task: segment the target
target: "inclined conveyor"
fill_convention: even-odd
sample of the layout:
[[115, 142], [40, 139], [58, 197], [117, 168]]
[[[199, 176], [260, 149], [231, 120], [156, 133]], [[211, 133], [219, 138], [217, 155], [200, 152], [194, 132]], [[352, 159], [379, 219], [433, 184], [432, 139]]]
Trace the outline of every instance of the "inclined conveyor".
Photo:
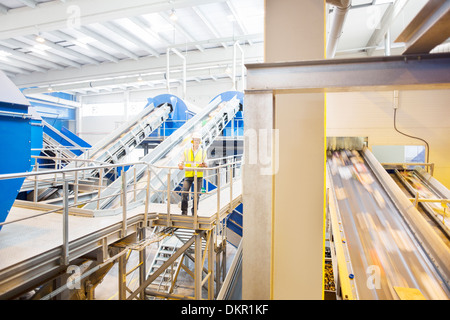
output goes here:
[[[202, 139], [202, 148], [207, 149], [226, 126], [228, 122], [232, 120], [238, 111], [242, 109], [243, 101], [243, 94], [238, 92], [230, 91], [217, 96], [203, 109], [172, 134], [154, 149], [141, 159], [142, 162], [160, 167], [176, 167], [183, 151], [190, 143], [191, 136], [193, 132], [200, 132]], [[99, 207], [95, 199], [83, 208], [93, 210], [98, 208], [104, 212], [109, 209], [112, 213], [120, 204], [120, 192], [122, 181], [119, 179], [112, 183], [101, 193], [101, 197], [108, 199], [101, 200]], [[130, 172], [136, 172], [135, 176], [131, 174], [127, 176], [126, 186], [130, 186], [134, 184], [134, 180], [141, 181], [140, 188], [145, 188], [146, 179], [148, 172], [148, 166], [142, 164], [138, 164], [127, 170]], [[161, 168], [154, 172], [151, 181], [151, 186], [153, 190], [167, 190], [167, 178], [168, 169]], [[169, 189], [173, 190], [182, 180], [184, 175], [184, 171], [176, 170], [171, 176]], [[154, 193], [151, 201], [163, 201], [161, 193]], [[140, 191], [136, 198], [136, 204], [146, 196], [145, 191]]]
[[339, 295], [344, 299], [410, 299], [414, 298], [437, 299], [446, 299], [450, 297], [449, 288], [450, 266], [450, 248], [434, 231], [366, 147], [358, 151], [349, 149], [328, 151], [327, 162], [327, 181], [329, 193], [329, 212], [333, 241], [335, 279], [339, 284]]
[[408, 166], [383, 164], [383, 165], [392, 178], [403, 191], [408, 198], [412, 201], [419, 211], [432, 227], [440, 236], [445, 243], [450, 247], [450, 213], [449, 207], [450, 191], [421, 166], [416, 166], [412, 169]]
[[[86, 152], [86, 155], [79, 156], [79, 160], [86, 159], [100, 163], [117, 163], [124, 162], [124, 157], [129, 154], [138, 146], [154, 131], [162, 125], [169, 117], [171, 113], [177, 105], [181, 105], [183, 102], [177, 103], [179, 99], [175, 96], [169, 96], [165, 101], [161, 101], [156, 97], [154, 102], [149, 103], [143, 110], [131, 119], [96, 143], [91, 149]], [[69, 168], [80, 167], [80, 164], [74, 161], [67, 166]], [[98, 170], [94, 170], [91, 175], [99, 176]], [[106, 177], [109, 172], [104, 172]], [[157, 100], [160, 104], [156, 105]]]

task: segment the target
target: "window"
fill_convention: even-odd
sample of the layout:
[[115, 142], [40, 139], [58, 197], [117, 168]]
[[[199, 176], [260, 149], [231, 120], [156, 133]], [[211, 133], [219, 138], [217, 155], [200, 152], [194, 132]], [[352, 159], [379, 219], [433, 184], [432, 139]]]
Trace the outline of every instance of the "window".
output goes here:
[[425, 146], [372, 146], [372, 152], [379, 162], [384, 163], [401, 163], [414, 162], [421, 163], [425, 162]]
[[81, 115], [82, 117], [93, 116], [111, 116], [124, 115], [124, 104], [122, 103], [103, 103], [99, 104], [84, 104], [81, 109]]

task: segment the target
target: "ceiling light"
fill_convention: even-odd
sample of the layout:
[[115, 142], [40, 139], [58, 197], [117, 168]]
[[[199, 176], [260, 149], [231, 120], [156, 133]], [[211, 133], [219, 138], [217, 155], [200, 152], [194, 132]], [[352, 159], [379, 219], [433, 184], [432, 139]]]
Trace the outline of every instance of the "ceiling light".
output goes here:
[[11, 56], [12, 54], [8, 52], [1, 50], [0, 51], [0, 57], [4, 57]]
[[177, 21], [178, 18], [176, 14], [174, 9], [173, 8], [169, 16], [170, 20], [175, 21]]
[[31, 48], [30, 49], [34, 51], [34, 50], [41, 51], [45, 51], [49, 49], [50, 49], [50, 47], [44, 44], [37, 44], [35, 45]]
[[137, 79], [138, 81], [142, 81], [143, 80], [141, 76], [139, 75]]
[[47, 89], [47, 91], [51, 92], [52, 90], [53, 92], [53, 89], [50, 84]]
[[84, 36], [76, 38], [76, 42], [77, 41], [81, 43], [86, 44], [91, 43], [95, 41], [96, 40], [91, 37], [87, 36]]
[[36, 36], [35, 40], [40, 43], [44, 43], [46, 40], [39, 34], [40, 35]]
[[11, 54], [2, 50], [0, 50], [0, 60], [4, 61], [8, 61], [7, 57], [10, 56], [11, 56]]

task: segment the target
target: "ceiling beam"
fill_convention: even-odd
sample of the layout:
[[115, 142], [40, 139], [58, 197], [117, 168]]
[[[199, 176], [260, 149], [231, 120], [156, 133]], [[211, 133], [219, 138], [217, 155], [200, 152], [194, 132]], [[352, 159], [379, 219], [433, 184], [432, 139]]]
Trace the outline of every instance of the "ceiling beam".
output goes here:
[[390, 28], [392, 24], [402, 11], [405, 7], [409, 0], [398, 0], [393, 4], [389, 5], [379, 23], [380, 27], [375, 29], [371, 37], [365, 46], [371, 48], [367, 50], [367, 55], [370, 56], [375, 52], [376, 48], [383, 40], [387, 32]]
[[161, 44], [166, 45], [170, 45], [170, 42], [166, 39], [162, 37], [157, 33], [152, 30], [145, 19], [139, 16], [135, 16], [137, 17], [133, 17], [129, 18], [130, 21], [143, 30], [149, 35], [160, 42]]
[[274, 91], [281, 91], [285, 93], [294, 92], [346, 92], [350, 91], [397, 90], [450, 89], [450, 54], [432, 54], [424, 55], [374, 57], [320, 60], [275, 63], [247, 64], [247, 77], [252, 79], [248, 82], [246, 92], [259, 91], [269, 88]]
[[232, 45], [237, 41], [249, 42], [251, 41], [260, 39], [261, 41], [258, 42], [262, 42], [264, 38], [264, 34], [260, 33], [256, 33], [258, 34], [251, 34], [236, 36], [219, 38], [215, 39], [203, 40], [194, 42], [184, 43], [169, 45], [168, 48], [183, 48], [187, 46], [204, 45], [231, 42], [231, 46]]
[[116, 50], [125, 55], [135, 60], [137, 60], [139, 57], [135, 54], [129, 50], [120, 45], [113, 41], [108, 39], [101, 35], [83, 26], [78, 30], [82, 33], [101, 42], [103, 44], [111, 48]]
[[[215, 38], [220, 38], [220, 36], [217, 30], [216, 29], [210, 22], [207, 18], [201, 11], [198, 7], [193, 7], [192, 9], [203, 22]], [[227, 47], [226, 43], [223, 43], [222, 41], [221, 45], [226, 49]]]
[[36, 8], [37, 6], [37, 2], [33, 0], [17, 0], [19, 1], [27, 6], [31, 8]]
[[30, 50], [31, 51], [30, 55], [32, 55], [57, 63], [62, 63], [76, 68], [80, 68], [81, 64], [74, 61], [48, 51], [39, 52], [37, 51], [33, 51], [32, 48], [33, 46], [23, 42], [13, 39], [9, 39], [4, 41], [4, 42], [9, 44], [18, 48], [22, 48], [26, 50]]
[[[153, 57], [145, 57], [138, 60], [122, 59], [119, 63], [105, 62], [98, 66], [94, 65], [86, 65], [79, 69], [51, 70], [44, 74], [33, 74], [26, 76], [16, 76], [13, 81], [19, 88], [26, 88], [36, 86], [48, 85], [50, 83], [53, 85], [71, 83], [85, 81], [92, 81], [109, 78], [131, 75], [157, 73], [162, 73], [166, 72], [166, 60]], [[207, 67], [213, 65], [226, 65], [232, 63], [233, 55], [232, 50], [226, 50], [221, 47], [207, 50], [208, 56], [198, 51], [189, 52], [187, 59], [187, 65], [191, 68], [196, 68]], [[246, 63], [253, 62], [262, 62], [263, 52], [263, 43], [257, 43], [253, 46], [243, 45], [242, 47], [245, 53]], [[171, 67], [174, 70], [181, 67], [182, 62], [176, 59]]]
[[21, 60], [25, 62], [41, 66], [45, 66], [49, 68], [50, 69], [58, 69], [62, 71], [63, 67], [57, 64], [41, 58], [16, 50], [10, 48], [6, 46], [0, 44], [0, 51], [4, 51], [12, 55], [16, 59]]
[[[160, 16], [163, 17], [168, 23], [172, 24], [176, 31], [177, 31], [183, 35], [186, 39], [186, 40], [190, 42], [194, 42], [197, 40], [195, 39], [194, 39], [192, 35], [191, 35], [187, 32], [177, 23], [172, 21], [170, 18], [169, 14], [162, 12], [161, 11]], [[205, 50], [202, 46], [198, 45], [195, 46], [195, 47], [202, 52]]]
[[19, 68], [12, 66], [13, 65], [2, 63], [0, 60], [0, 69], [7, 71], [9, 71], [16, 74], [23, 74], [27, 75], [31, 73], [31, 72], [28, 71], [21, 68]]
[[[59, 85], [50, 84], [53, 91], [62, 92], [69, 90], [76, 90], [80, 89], [85, 90], [99, 90], [109, 86], [116, 87], [126, 86], [134, 87], [138, 87], [148, 83], [157, 83], [165, 80], [163, 72], [160, 74], [145, 75], [137, 76], [123, 77], [112, 79], [76, 83]], [[225, 71], [227, 67], [224, 66], [220, 67], [215, 67], [211, 69], [191, 70], [187, 69], [187, 81], [195, 81], [199, 78], [210, 78], [216, 81], [220, 78], [229, 78]], [[23, 94], [33, 94], [46, 92], [48, 88], [48, 83], [44, 86], [36, 88], [24, 89]], [[182, 70], [178, 69], [171, 72], [171, 82], [177, 83], [182, 81]]]
[[405, 42], [406, 49], [402, 54], [414, 54], [429, 53], [433, 48], [442, 43], [450, 37], [450, 1], [446, 0], [430, 0], [422, 9], [398, 37], [395, 42]]
[[63, 32], [58, 30], [51, 32], [53, 35], [63, 40], [78, 46], [84, 47], [88, 50], [89, 50], [98, 55], [108, 60], [116, 63], [119, 62], [119, 59], [108, 53], [88, 43], [87, 44], [81, 43], [74, 37]]
[[24, 61], [16, 60], [14, 56], [7, 56], [3, 58], [0, 58], [0, 61], [3, 61], [12, 66], [27, 70], [41, 72], [45, 72], [48, 70], [47, 69], [37, 66], [33, 64], [22, 62]]
[[[244, 25], [242, 21], [238, 15], [236, 10], [233, 5], [230, 1], [226, 1], [226, 4], [231, 12], [233, 16], [235, 21], [243, 34], [248, 34], [247, 30]], [[250, 40], [249, 43], [251, 45], [253, 44]], [[233, 23], [234, 25], [234, 22]]]
[[[59, 52], [64, 55], [80, 59], [88, 63], [94, 64], [98, 64], [100, 63], [96, 60], [92, 58], [73, 50], [62, 46], [52, 42], [53, 41], [46, 40], [43, 44], [56, 51]], [[29, 40], [34, 44], [40, 44], [35, 40], [35, 36], [24, 36], [24, 38]]]
[[0, 27], [0, 39], [15, 37], [32, 34], [38, 32], [52, 31], [67, 28], [77, 28], [80, 26], [104, 22], [126, 17], [140, 16], [140, 15], [160, 12], [212, 3], [224, 2], [226, 0], [174, 0], [170, 1], [152, 0], [132, 0], [122, 1], [100, 0], [74, 0], [68, 2], [52, 1], [41, 3], [35, 8], [26, 8], [12, 9], [8, 10], [8, 14], [2, 15], [2, 23]]
[[1, 4], [0, 5], [0, 13], [5, 14], [7, 14], [10, 9], [7, 7]]
[[140, 47], [155, 56], [158, 57], [160, 56], [159, 52], [158, 52], [153, 48], [145, 42], [135, 36], [131, 33], [127, 31], [126, 31], [114, 23], [112, 22], [104, 22], [103, 25], [110, 30], [118, 35]]

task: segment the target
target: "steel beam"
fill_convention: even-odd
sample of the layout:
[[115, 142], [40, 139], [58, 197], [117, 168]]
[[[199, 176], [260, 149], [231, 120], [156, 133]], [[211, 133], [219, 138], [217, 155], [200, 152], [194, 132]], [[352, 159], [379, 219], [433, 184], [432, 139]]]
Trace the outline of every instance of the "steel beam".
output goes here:
[[247, 92], [267, 90], [301, 92], [325, 92], [356, 91], [405, 89], [439, 89], [450, 88], [450, 54], [422, 55], [378, 57], [351, 59], [318, 60], [283, 63], [246, 64], [248, 77], [252, 79], [247, 86]]
[[139, 16], [144, 14], [164, 12], [170, 10], [207, 4], [224, 2], [226, 0], [176, 0], [172, 1], [148, 0], [134, 0], [122, 1], [100, 0], [93, 1], [89, 0], [74, 0], [67, 3], [52, 1], [41, 3], [35, 8], [20, 8], [20, 10], [12, 9], [9, 10], [5, 7], [2, 11], [8, 13], [2, 16], [2, 23], [0, 29], [0, 39], [3, 39], [31, 34], [36, 32], [36, 26], [39, 26], [39, 31], [44, 32], [81, 26], [128, 17]]

